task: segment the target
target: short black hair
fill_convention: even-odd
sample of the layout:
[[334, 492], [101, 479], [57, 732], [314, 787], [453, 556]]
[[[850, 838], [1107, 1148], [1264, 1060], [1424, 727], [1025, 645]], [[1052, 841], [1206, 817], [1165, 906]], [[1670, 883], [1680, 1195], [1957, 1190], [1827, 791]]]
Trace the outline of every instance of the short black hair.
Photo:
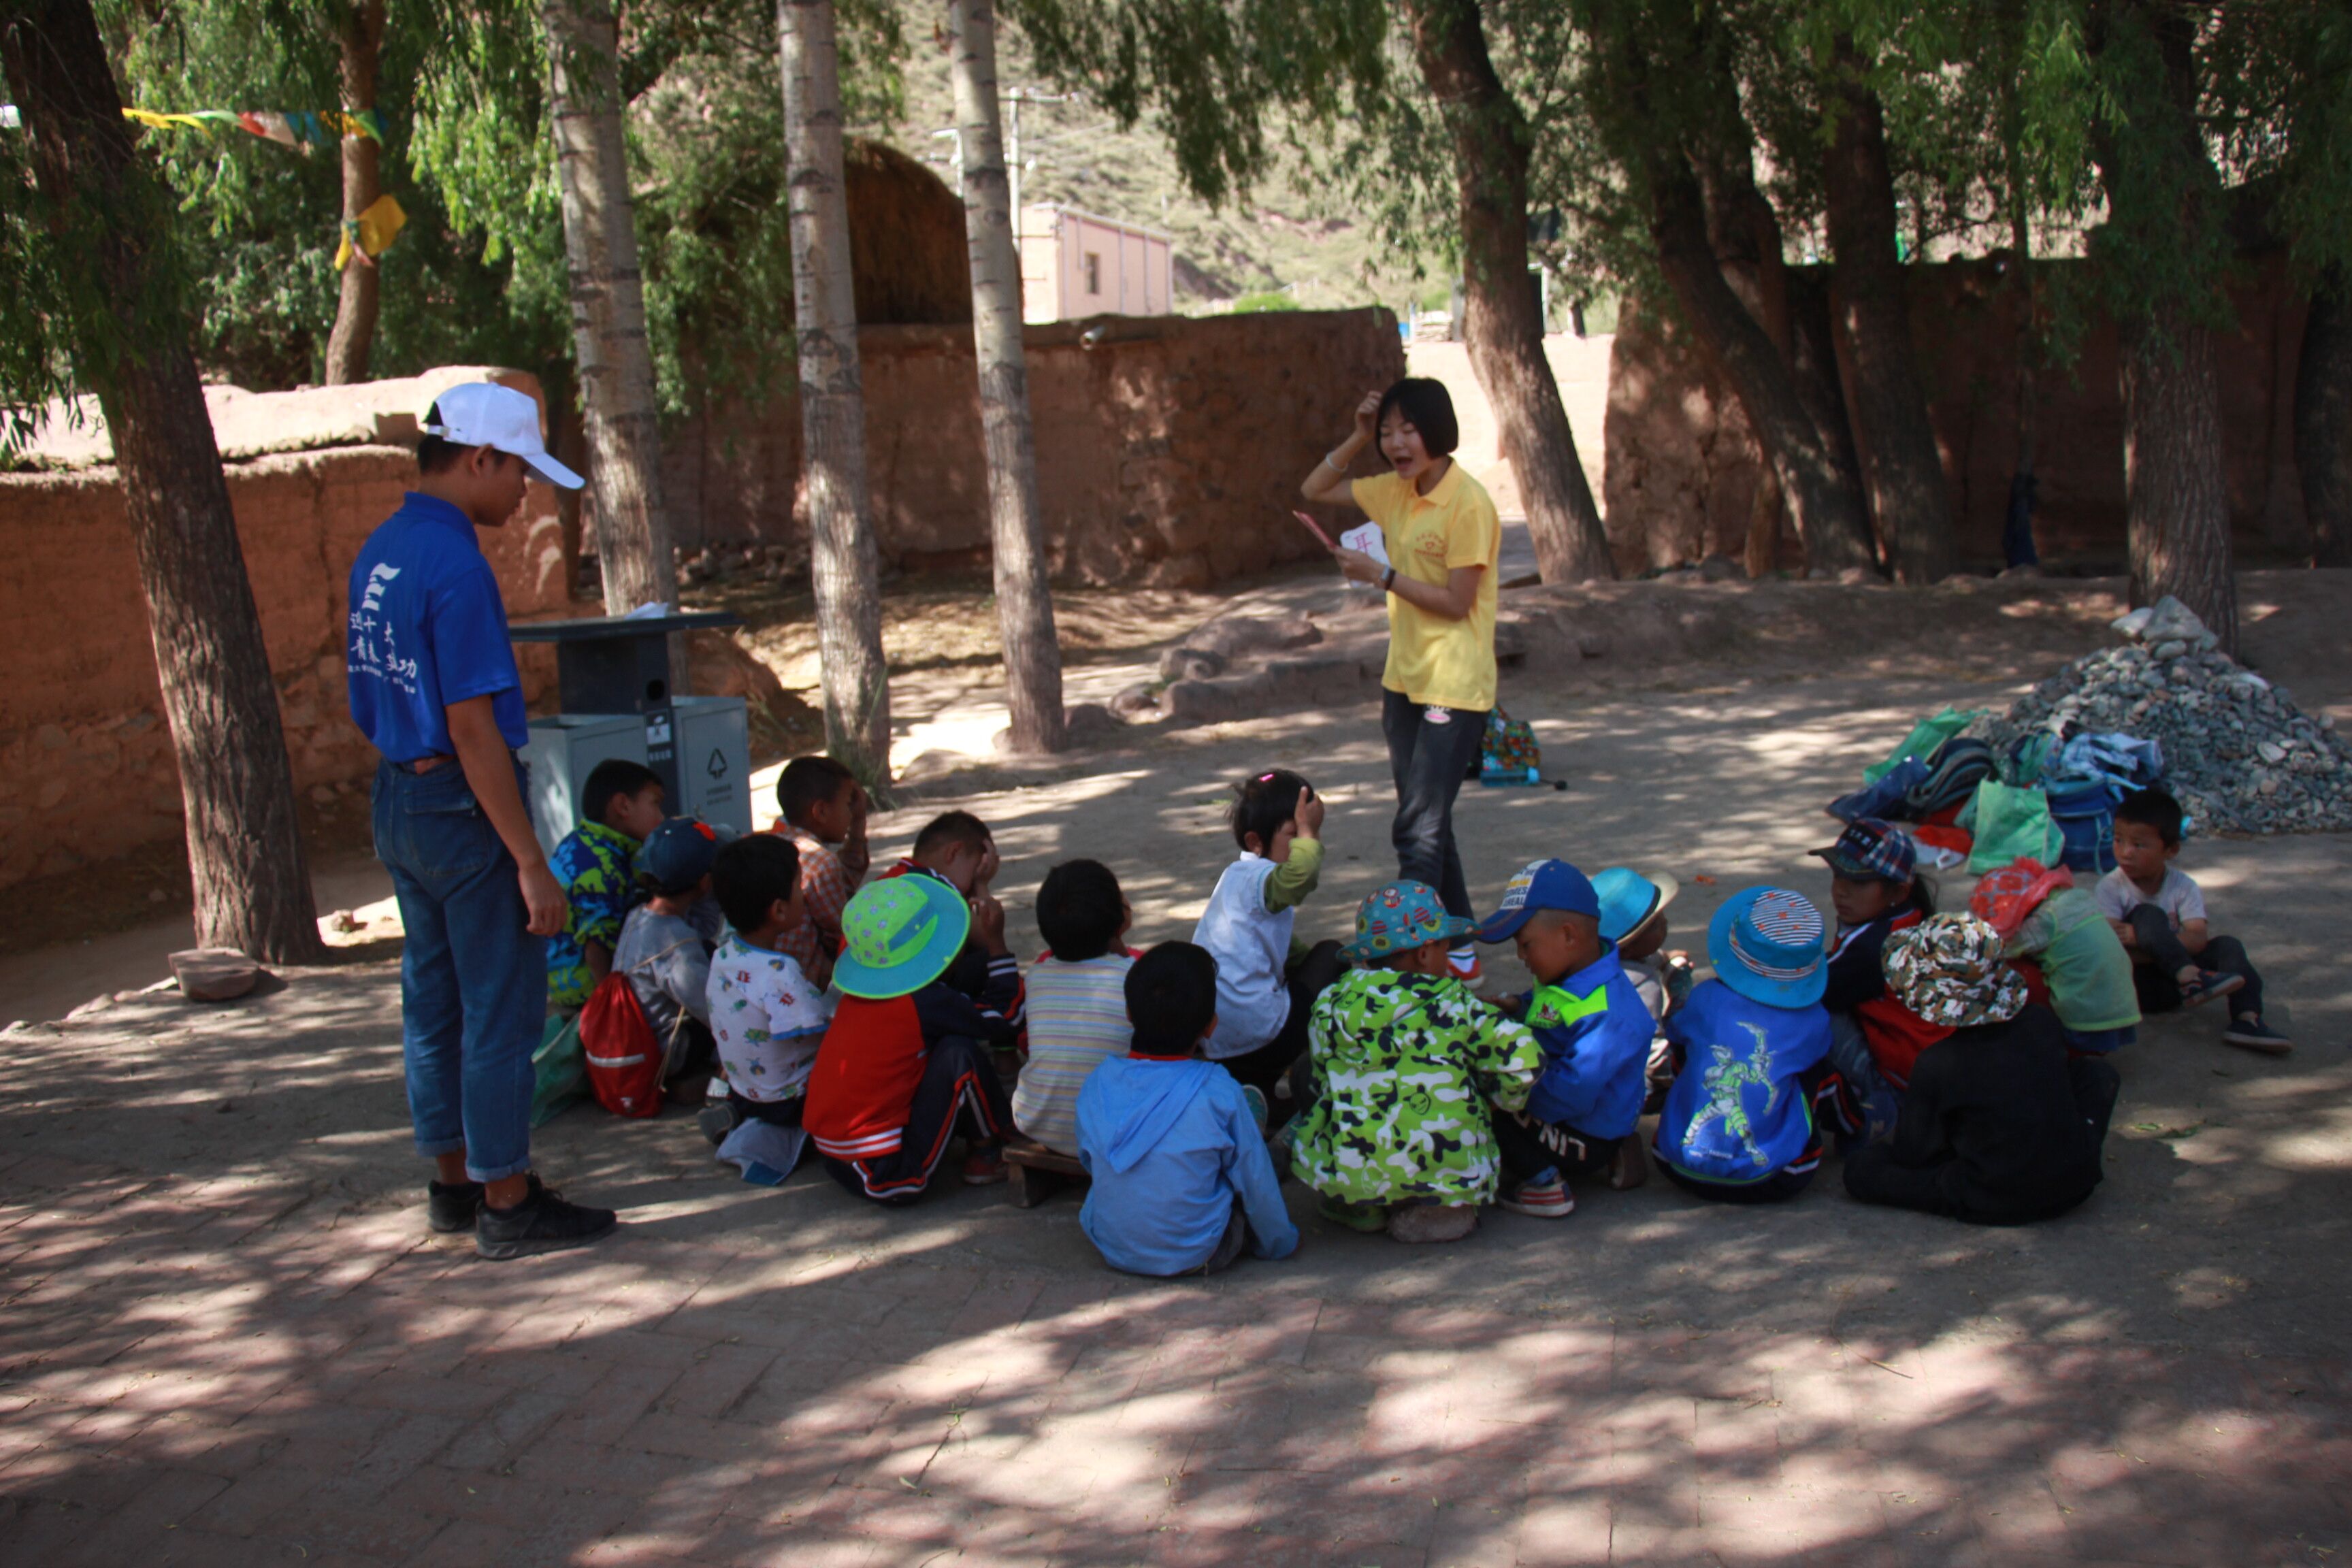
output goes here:
[[2182, 842], [2185, 826], [2184, 813], [2177, 799], [2162, 788], [2150, 786], [2127, 795], [2116, 807], [2113, 814], [2116, 823], [2128, 822], [2153, 828], [2166, 847], [2178, 846]]
[[1080, 858], [1058, 864], [1049, 870], [1037, 893], [1035, 910], [1039, 930], [1057, 961], [1074, 963], [1100, 957], [1109, 951], [1118, 933], [1124, 909], [1123, 894], [1114, 872], [1097, 860]]
[[1433, 457], [1453, 454], [1459, 443], [1458, 421], [1449, 393], [1443, 383], [1430, 378], [1407, 376], [1392, 384], [1383, 394], [1375, 425], [1376, 432], [1393, 408], [1420, 434], [1425, 450]]
[[1207, 950], [1188, 942], [1160, 942], [1133, 963], [1123, 988], [1129, 1019], [1133, 1026], [1132, 1049], [1148, 1056], [1190, 1056], [1216, 1013], [1216, 960]]
[[608, 810], [616, 797], [635, 796], [649, 785], [661, 786], [662, 778], [646, 764], [622, 758], [608, 758], [592, 769], [583, 785], [582, 803], [582, 820], [604, 823]]
[[785, 820], [796, 826], [803, 825], [806, 813], [814, 805], [835, 799], [845, 784], [855, 783], [855, 774], [846, 765], [833, 758], [822, 755], [810, 755], [792, 759], [780, 774], [776, 787], [777, 806]]
[[912, 847], [912, 854], [917, 859], [960, 845], [984, 853], [993, 843], [992, 832], [982, 820], [968, 811], [951, 810], [934, 818], [919, 831]]
[[1270, 849], [1276, 831], [1296, 814], [1298, 805], [1312, 787], [1302, 775], [1287, 770], [1276, 769], [1255, 775], [1233, 786], [1234, 799], [1228, 811], [1228, 820], [1237, 845], [1246, 850], [1248, 836], [1255, 834], [1259, 839], [1262, 851]]
[[730, 924], [740, 932], [755, 930], [766, 922], [773, 903], [791, 899], [799, 882], [800, 858], [798, 849], [790, 840], [770, 833], [746, 835], [721, 847], [712, 865], [713, 893]]

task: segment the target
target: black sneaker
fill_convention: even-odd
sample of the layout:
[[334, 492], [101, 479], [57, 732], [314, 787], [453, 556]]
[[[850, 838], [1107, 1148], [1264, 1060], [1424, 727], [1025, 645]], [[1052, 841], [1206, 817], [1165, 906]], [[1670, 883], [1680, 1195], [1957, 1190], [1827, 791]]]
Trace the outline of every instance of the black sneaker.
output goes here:
[[[431, 1230], [442, 1234], [457, 1234], [474, 1230], [484, 1201], [484, 1184], [469, 1181], [458, 1184], [444, 1184], [436, 1180], [428, 1182], [428, 1218]], [[536, 1194], [543, 1185], [535, 1172], [529, 1176], [530, 1190]]]
[[709, 1142], [715, 1146], [722, 1143], [739, 1123], [740, 1117], [732, 1103], [723, 1100], [707, 1103], [697, 1114], [698, 1127]]
[[2248, 1016], [2233, 1019], [2222, 1035], [2224, 1041], [2233, 1046], [2267, 1055], [2281, 1056], [2290, 1054], [2293, 1048], [2290, 1037], [2268, 1026], [2258, 1016]]
[[477, 1253], [486, 1259], [504, 1260], [591, 1244], [612, 1233], [618, 1226], [615, 1211], [574, 1205], [535, 1183], [523, 1203], [505, 1211], [483, 1203], [477, 1224]]

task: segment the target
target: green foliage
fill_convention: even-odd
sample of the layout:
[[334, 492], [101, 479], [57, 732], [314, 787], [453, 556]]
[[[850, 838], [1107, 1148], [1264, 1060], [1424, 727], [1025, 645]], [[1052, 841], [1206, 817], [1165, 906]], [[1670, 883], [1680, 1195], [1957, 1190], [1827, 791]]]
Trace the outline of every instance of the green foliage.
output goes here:
[[1303, 309], [1295, 297], [1282, 290], [1270, 290], [1242, 295], [1231, 301], [1232, 313], [1251, 313], [1295, 311]]

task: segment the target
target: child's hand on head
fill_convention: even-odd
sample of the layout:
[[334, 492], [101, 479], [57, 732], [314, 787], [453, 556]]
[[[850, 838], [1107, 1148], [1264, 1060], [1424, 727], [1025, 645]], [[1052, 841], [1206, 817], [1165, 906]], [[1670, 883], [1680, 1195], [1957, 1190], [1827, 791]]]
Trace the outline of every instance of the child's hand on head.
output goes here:
[[1312, 841], [1318, 838], [1325, 816], [1325, 805], [1310, 788], [1303, 792], [1294, 812], [1295, 837]]

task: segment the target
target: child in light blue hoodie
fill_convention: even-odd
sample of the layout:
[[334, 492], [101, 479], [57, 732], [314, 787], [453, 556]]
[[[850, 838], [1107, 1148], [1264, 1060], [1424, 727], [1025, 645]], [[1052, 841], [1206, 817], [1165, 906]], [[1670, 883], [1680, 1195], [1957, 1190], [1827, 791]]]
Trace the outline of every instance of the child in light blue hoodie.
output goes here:
[[1124, 983], [1129, 1016], [1135, 1028], [1129, 1055], [1105, 1060], [1088, 1075], [1076, 1100], [1078, 1154], [1092, 1184], [1080, 1215], [1081, 1227], [1114, 1269], [1155, 1277], [1216, 1272], [1235, 1261], [1246, 1245], [1260, 1258], [1286, 1258], [1299, 1245], [1262, 1133], [1265, 1110], [1222, 1066], [1199, 1058], [1198, 1047], [1215, 1025], [1216, 962], [1203, 948], [1181, 942], [1160, 944], [1134, 963]]

